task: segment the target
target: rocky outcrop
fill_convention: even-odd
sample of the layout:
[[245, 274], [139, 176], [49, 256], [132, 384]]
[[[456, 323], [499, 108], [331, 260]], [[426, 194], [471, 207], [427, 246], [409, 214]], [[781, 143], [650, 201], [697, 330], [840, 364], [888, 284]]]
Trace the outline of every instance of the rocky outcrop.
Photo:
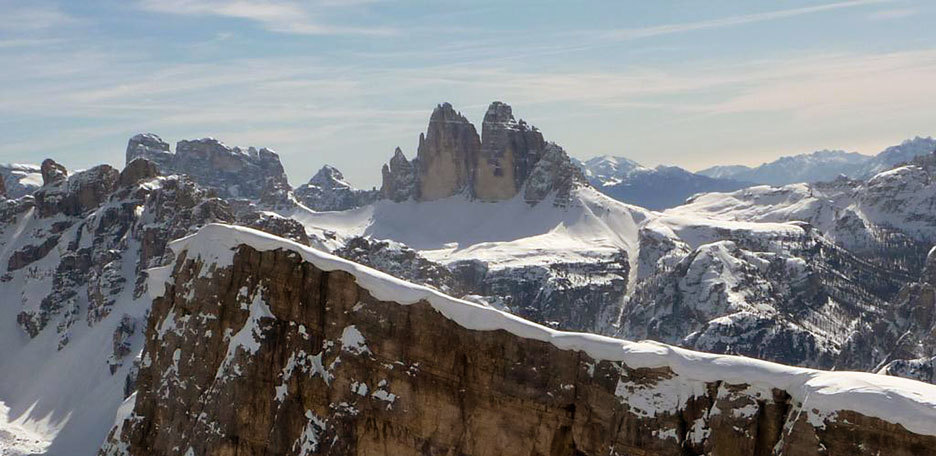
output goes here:
[[116, 187], [120, 172], [108, 165], [99, 165], [69, 176], [65, 167], [48, 158], [43, 162], [42, 169], [44, 185], [34, 193], [37, 210], [41, 217], [49, 217], [59, 213], [69, 216], [78, 216], [99, 206]]
[[867, 334], [884, 340], [881, 358], [878, 364], [881, 368], [879, 372], [928, 382], [936, 384], [936, 247], [929, 251], [923, 271], [919, 280], [906, 284], [898, 294], [887, 318], [869, 324]]
[[691, 454], [758, 455], [774, 454], [922, 454], [936, 449], [936, 386], [870, 374], [811, 371], [740, 358], [694, 353], [652, 343], [638, 343], [551, 331], [492, 310], [417, 288], [320, 253], [236, 227], [212, 226], [176, 245], [177, 259], [163, 296], [154, 301], [135, 395], [128, 403], [100, 453], [106, 455], [214, 454], [219, 455], [398, 454], [680, 455]]
[[68, 174], [66, 168], [62, 165], [59, 164], [52, 159], [45, 159], [41, 165], [41, 173], [43, 184], [43, 186], [51, 185], [65, 180]]
[[135, 158], [127, 163], [124, 169], [120, 172], [118, 180], [118, 185], [126, 187], [134, 185], [141, 181], [151, 179], [159, 175], [158, 167], [155, 163], [144, 158]]
[[393, 156], [388, 164], [384, 164], [382, 168], [382, 185], [380, 191], [380, 198], [389, 199], [396, 202], [401, 202], [414, 197], [417, 193], [418, 187], [416, 169], [414, 165], [406, 158], [401, 149], [397, 147], [394, 152]]
[[235, 199], [262, 200], [275, 204], [286, 200], [290, 189], [284, 169], [277, 154], [266, 148], [257, 149], [252, 147], [245, 150], [238, 147], [230, 147], [213, 138], [179, 141], [176, 146], [175, 153], [170, 152], [168, 144], [154, 134], [139, 134], [129, 140], [126, 155], [127, 163], [140, 156], [154, 163], [163, 175], [183, 174], [188, 176], [202, 187], [214, 189], [220, 196]]
[[296, 188], [294, 192], [297, 199], [307, 207], [316, 211], [343, 211], [363, 206], [374, 202], [378, 197], [378, 191], [374, 189], [370, 190], [364, 190], [356, 189], [346, 182], [341, 172], [336, 168], [327, 165], [322, 168], [310, 179], [308, 183]]
[[514, 119], [511, 106], [495, 100], [489, 107], [482, 122], [482, 144], [473, 180], [474, 195], [479, 199], [487, 201], [495, 201], [509, 199], [516, 195], [523, 185], [543, 153], [546, 144], [541, 133], [533, 127], [529, 126], [522, 120], [518, 121]]
[[158, 167], [163, 168], [168, 172], [173, 168], [172, 163], [175, 158], [174, 154], [170, 150], [170, 145], [155, 134], [148, 133], [134, 135], [128, 142], [125, 157], [125, 163], [128, 164], [137, 158], [144, 158], [156, 164]]
[[[796, 365], [841, 370], [876, 370], [895, 341], [888, 334], [901, 319], [893, 314], [890, 300], [909, 278], [905, 275], [856, 257], [802, 224], [803, 230], [772, 238], [740, 230], [722, 234], [724, 240], [703, 244], [693, 249], [680, 242], [661, 247], [690, 252], [668, 266], [658, 265], [655, 273], [639, 281], [619, 319], [617, 335], [629, 339], [651, 339], [704, 351], [736, 354]], [[875, 324], [881, 324], [881, 330], [870, 329]]]
[[560, 206], [567, 205], [570, 201], [571, 193], [573, 189], [580, 185], [587, 185], [586, 180], [581, 170], [573, 164], [563, 149], [554, 143], [549, 143], [544, 150], [542, 158], [536, 163], [527, 179], [524, 188], [524, 199], [530, 203], [538, 203], [551, 194], [555, 194], [555, 204]]
[[430, 118], [427, 132], [420, 135], [417, 153], [418, 185], [419, 199], [429, 201], [449, 197], [469, 190], [472, 174], [481, 146], [480, 138], [472, 124], [448, 103], [443, 103], [435, 108]]
[[414, 250], [402, 244], [391, 241], [372, 240], [364, 237], [355, 237], [348, 240], [344, 245], [331, 253], [359, 264], [365, 265], [398, 278], [412, 282], [432, 287], [446, 293], [457, 296], [465, 294], [468, 289], [478, 290], [478, 287], [468, 286], [447, 268], [440, 264], [430, 261]]
[[[562, 191], [567, 194], [572, 185], [587, 185], [586, 181], [564, 152], [557, 145], [547, 145], [539, 131], [522, 120], [516, 120], [509, 105], [495, 100], [488, 108], [482, 124], [483, 137], [479, 137], [474, 126], [448, 103], [440, 104], [432, 113], [426, 133], [420, 135], [417, 157], [409, 163], [398, 147], [390, 164], [383, 167], [381, 197], [395, 201], [411, 199], [429, 201], [461, 194], [484, 201], [499, 201], [513, 198], [527, 188], [526, 201], [536, 204], [550, 191]], [[540, 165], [541, 160], [548, 155], [549, 161]]]

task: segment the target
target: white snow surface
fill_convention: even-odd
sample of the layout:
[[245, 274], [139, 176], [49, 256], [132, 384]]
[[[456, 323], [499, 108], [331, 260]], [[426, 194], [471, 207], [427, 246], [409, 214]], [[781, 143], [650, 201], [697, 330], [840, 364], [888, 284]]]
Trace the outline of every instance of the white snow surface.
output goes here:
[[409, 283], [372, 269], [305, 246], [252, 229], [230, 225], [212, 224], [206, 226], [197, 233], [173, 242], [170, 247], [178, 254], [186, 250], [189, 258], [197, 258], [223, 266], [230, 264], [236, 247], [245, 244], [262, 251], [284, 249], [296, 252], [306, 261], [325, 271], [339, 270], [352, 274], [360, 286], [367, 290], [377, 299], [406, 305], [425, 301], [446, 317], [468, 329], [485, 331], [504, 330], [520, 337], [548, 342], [560, 349], [582, 351], [596, 359], [622, 362], [633, 368], [669, 368], [684, 379], [708, 382], [719, 380], [735, 384], [747, 384], [759, 388], [778, 388], [786, 391], [806, 410], [817, 409], [821, 415], [841, 410], [850, 410], [900, 425], [917, 434], [936, 435], [936, 386], [903, 378], [856, 372], [833, 372], [787, 366], [775, 363], [736, 356], [707, 354], [649, 341], [634, 342], [590, 334], [556, 331], [493, 308], [453, 298], [426, 287]]
[[651, 217], [652, 211], [618, 202], [588, 187], [575, 190], [574, 205], [558, 211], [550, 198], [532, 206], [524, 201], [521, 194], [510, 200], [493, 203], [470, 200], [462, 196], [423, 202], [408, 201], [400, 203], [384, 200], [354, 210], [318, 213], [300, 208], [294, 212], [282, 215], [296, 219], [312, 232], [323, 230], [333, 231], [347, 237], [358, 236], [394, 240], [418, 251], [429, 260], [447, 264], [455, 261], [477, 259], [485, 262], [491, 269], [547, 264], [551, 262], [588, 262], [625, 250], [633, 262], [637, 257], [637, 232], [640, 225]]

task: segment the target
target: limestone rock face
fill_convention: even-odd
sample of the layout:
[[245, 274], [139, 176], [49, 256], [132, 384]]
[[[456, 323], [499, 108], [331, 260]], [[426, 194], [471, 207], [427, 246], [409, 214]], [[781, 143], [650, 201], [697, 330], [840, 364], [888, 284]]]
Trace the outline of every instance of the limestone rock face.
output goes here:
[[341, 172], [336, 168], [326, 165], [313, 176], [308, 183], [296, 188], [294, 192], [297, 199], [306, 206], [316, 211], [341, 211], [360, 207], [371, 203], [377, 199], [379, 193], [375, 190], [364, 190], [356, 189], [346, 182]]
[[429, 201], [448, 197], [468, 190], [471, 180], [471, 173], [479, 153], [481, 142], [474, 126], [448, 103], [443, 103], [436, 108], [431, 115], [427, 132], [420, 136], [417, 157], [419, 196], [421, 200]]
[[414, 165], [405, 157], [401, 149], [397, 147], [389, 163], [384, 165], [382, 169], [382, 185], [380, 191], [380, 197], [398, 202], [404, 201], [416, 196], [418, 188], [416, 169]]
[[48, 158], [42, 165], [44, 185], [34, 193], [37, 209], [41, 217], [49, 217], [60, 213], [70, 216], [76, 216], [98, 207], [116, 186], [120, 172], [108, 165], [99, 165], [69, 176], [65, 167]]
[[170, 150], [170, 144], [164, 141], [157, 135], [150, 133], [136, 134], [129, 140], [125, 156], [125, 163], [129, 164], [136, 158], [140, 157], [145, 158], [160, 167], [171, 168], [171, 163], [174, 159], [174, 155]]
[[130, 139], [126, 153], [127, 163], [138, 157], [146, 158], [156, 164], [160, 172], [165, 175], [176, 174], [185, 174], [201, 186], [215, 190], [220, 196], [233, 199], [262, 200], [275, 204], [287, 200], [290, 189], [284, 169], [278, 155], [271, 150], [264, 148], [258, 149], [251, 147], [245, 150], [238, 147], [230, 147], [213, 138], [178, 141], [175, 153], [170, 152], [168, 145], [157, 136], [150, 134], [140, 134]]
[[[411, 199], [429, 201], [461, 194], [484, 201], [500, 201], [510, 199], [525, 191], [525, 199], [532, 204], [539, 203], [549, 192], [561, 190], [566, 194], [576, 185], [589, 185], [569, 157], [556, 145], [548, 145], [539, 131], [522, 120], [516, 120], [509, 105], [495, 100], [488, 108], [482, 124], [482, 137], [478, 136], [474, 126], [448, 103], [440, 104], [432, 114], [426, 134], [420, 136], [417, 158], [409, 163], [398, 147], [390, 164], [384, 166], [382, 172], [383, 180], [380, 197], [397, 201]], [[548, 161], [537, 170], [537, 166], [547, 153], [551, 154]]]
[[586, 180], [580, 168], [573, 164], [563, 149], [554, 143], [546, 145], [542, 158], [535, 165], [531, 171], [524, 188], [524, 197], [527, 202], [534, 203], [540, 202], [548, 195], [555, 192], [556, 196], [556, 204], [561, 206], [568, 203], [571, 192], [577, 185], [587, 185]]
[[41, 165], [41, 173], [44, 186], [53, 184], [65, 180], [68, 174], [66, 168], [62, 165], [59, 164], [52, 159], [45, 159]]
[[153, 162], [144, 158], [136, 158], [127, 163], [119, 175], [118, 184], [122, 186], [131, 186], [141, 181], [153, 178], [159, 175], [157, 165]]
[[898, 425], [847, 410], [825, 413], [793, 400], [790, 392], [724, 381], [706, 382], [679, 375], [667, 367], [643, 368], [593, 359], [581, 351], [562, 350], [549, 343], [520, 337], [503, 330], [477, 331], [460, 326], [423, 300], [407, 306], [374, 298], [348, 271], [323, 271], [290, 249], [260, 250], [244, 244], [236, 248], [230, 263], [219, 264], [181, 252], [163, 297], [155, 299], [146, 330], [146, 342], [132, 407], [120, 419], [102, 448], [101, 455], [164, 455], [184, 453], [212, 455], [419, 455], [434, 454], [483, 455], [501, 454], [566, 456], [624, 454], [655, 455], [714, 454], [724, 455], [811, 454], [922, 454], [936, 447], [936, 437], [915, 434]]
[[510, 106], [496, 100], [489, 107], [482, 124], [482, 144], [474, 176], [474, 195], [479, 199], [489, 201], [505, 200], [515, 196], [526, 180], [534, 166], [539, 160], [546, 145], [541, 133], [521, 120], [515, 120]]

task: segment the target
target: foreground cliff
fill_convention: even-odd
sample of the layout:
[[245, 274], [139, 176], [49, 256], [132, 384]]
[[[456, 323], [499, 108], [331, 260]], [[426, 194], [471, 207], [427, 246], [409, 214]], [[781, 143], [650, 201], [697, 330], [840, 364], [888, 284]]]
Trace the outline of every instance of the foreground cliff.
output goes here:
[[635, 343], [589, 335], [556, 332], [486, 307], [467, 303], [258, 231], [224, 225], [211, 225], [173, 245], [177, 257], [163, 295], [153, 303], [136, 393], [125, 403], [101, 454], [201, 454], [224, 455], [285, 454], [530, 454], [534, 455], [683, 454], [933, 454], [936, 450], [936, 387], [909, 380], [870, 374], [821, 372], [735, 357], [702, 354], [653, 343]]

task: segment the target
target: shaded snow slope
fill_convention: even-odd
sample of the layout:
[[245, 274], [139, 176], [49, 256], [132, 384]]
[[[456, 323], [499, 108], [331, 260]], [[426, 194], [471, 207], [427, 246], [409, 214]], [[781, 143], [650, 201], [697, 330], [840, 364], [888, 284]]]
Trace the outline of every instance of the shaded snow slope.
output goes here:
[[429, 288], [405, 282], [380, 272], [298, 244], [257, 231], [229, 225], [210, 224], [195, 234], [172, 243], [172, 249], [178, 253], [186, 251], [189, 258], [199, 257], [206, 262], [226, 266], [232, 263], [234, 249], [240, 245], [248, 245], [260, 251], [284, 249], [296, 252], [306, 261], [325, 271], [339, 270], [352, 274], [358, 284], [380, 300], [408, 304], [425, 301], [446, 317], [468, 329], [484, 331], [504, 330], [520, 337], [548, 342], [561, 349], [582, 351], [597, 359], [623, 362], [632, 367], [667, 367], [684, 378], [709, 382], [720, 381], [786, 390], [806, 410], [829, 413], [841, 410], [850, 410], [901, 425], [912, 432], [936, 436], [936, 386], [906, 379], [856, 372], [830, 372], [792, 367], [740, 357], [701, 353], [652, 342], [633, 342], [588, 334], [555, 331], [492, 308], [453, 298]]
[[548, 200], [532, 206], [519, 197], [499, 203], [472, 201], [460, 196], [427, 202], [394, 202], [385, 200], [351, 211], [328, 213], [317, 213], [301, 210], [287, 214], [305, 225], [310, 231], [331, 230], [342, 236], [364, 236], [397, 241], [417, 250], [431, 260], [446, 263], [468, 259], [481, 259], [494, 268], [555, 261], [588, 261], [602, 255], [624, 250], [635, 260], [637, 253], [637, 233], [639, 225], [652, 216], [651, 211], [619, 203], [590, 188], [579, 188], [574, 191], [573, 202], [568, 208], [558, 209]]

